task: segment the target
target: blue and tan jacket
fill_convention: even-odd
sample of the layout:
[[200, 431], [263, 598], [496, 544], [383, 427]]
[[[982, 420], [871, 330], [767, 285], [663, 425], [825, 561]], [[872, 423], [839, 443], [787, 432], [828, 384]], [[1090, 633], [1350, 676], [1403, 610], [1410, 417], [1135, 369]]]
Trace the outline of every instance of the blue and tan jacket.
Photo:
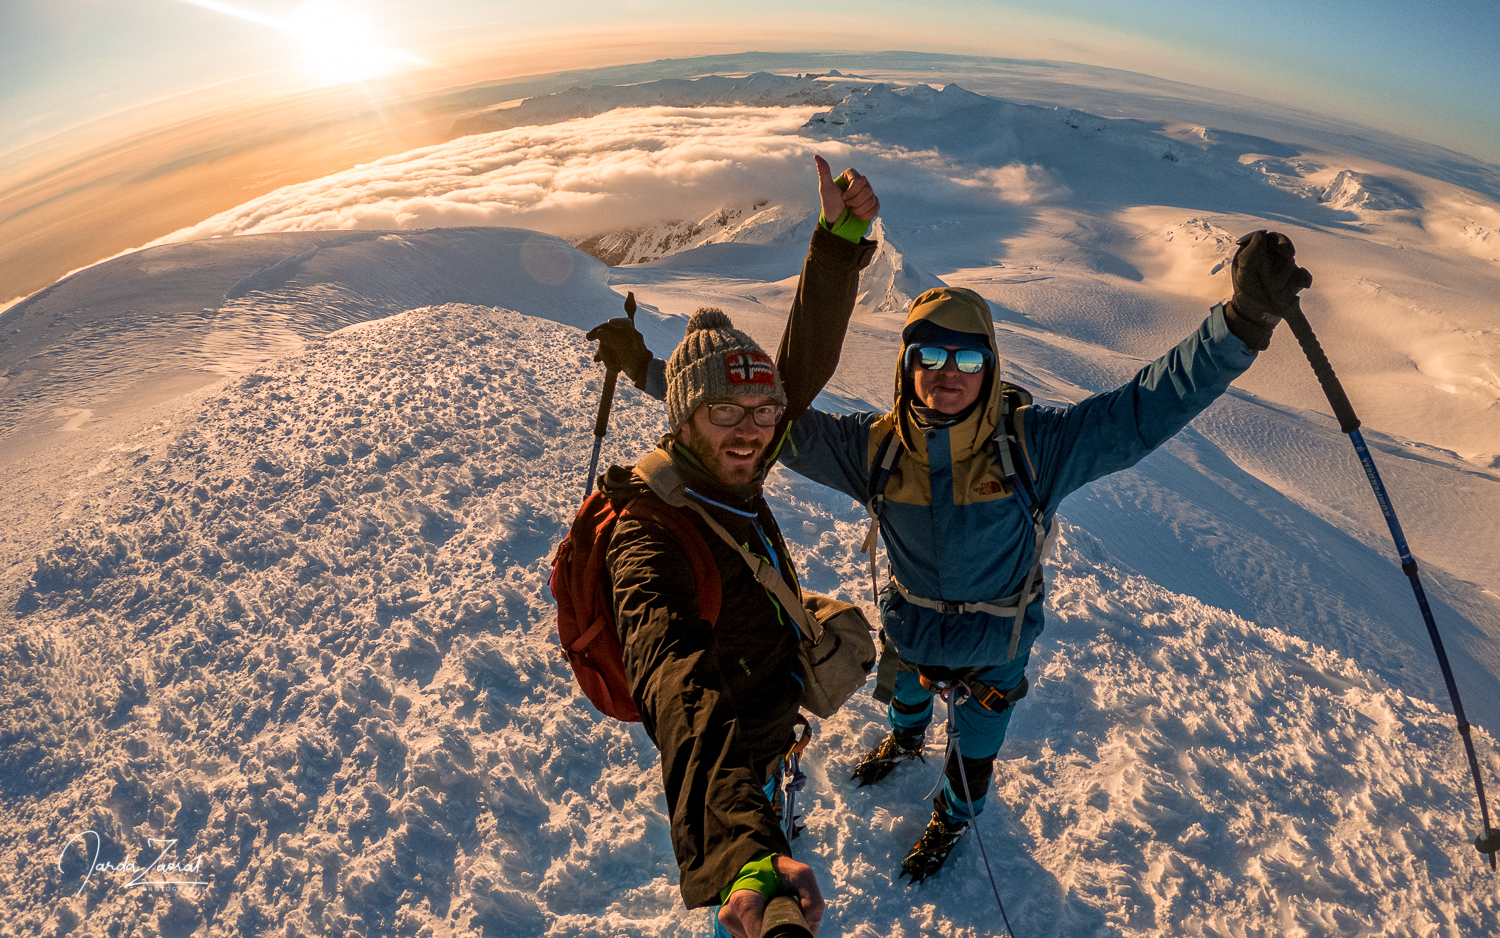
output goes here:
[[[913, 595], [956, 603], [987, 602], [1018, 592], [1036, 557], [1035, 528], [1019, 497], [1008, 488], [993, 442], [1002, 407], [1002, 382], [990, 380], [978, 406], [960, 423], [949, 428], [920, 427], [911, 414], [912, 393], [898, 358], [893, 412], [833, 415], [810, 408], [797, 418], [778, 457], [793, 471], [866, 503], [877, 448], [893, 432], [903, 448], [885, 492], [879, 520], [893, 575]], [[1064, 496], [1107, 474], [1130, 467], [1174, 435], [1224, 391], [1257, 357], [1230, 329], [1218, 305], [1198, 329], [1119, 388], [1067, 406], [1025, 406], [1015, 414], [1019, 447], [1049, 527]], [[881, 624], [903, 658], [915, 664], [959, 668], [1004, 664], [1010, 659], [1012, 620], [984, 613], [945, 613], [911, 604], [892, 589], [881, 595]], [[946, 328], [985, 335], [992, 350], [997, 348], [989, 305], [977, 293], [957, 288], [940, 288], [917, 298], [903, 333], [924, 318]], [[789, 324], [780, 355], [802, 343], [827, 347], [831, 337], [842, 337], [844, 323]], [[1027, 650], [1044, 627], [1041, 597], [1031, 603], [1023, 620], [1019, 646]], [[798, 379], [783, 368], [788, 387]]]

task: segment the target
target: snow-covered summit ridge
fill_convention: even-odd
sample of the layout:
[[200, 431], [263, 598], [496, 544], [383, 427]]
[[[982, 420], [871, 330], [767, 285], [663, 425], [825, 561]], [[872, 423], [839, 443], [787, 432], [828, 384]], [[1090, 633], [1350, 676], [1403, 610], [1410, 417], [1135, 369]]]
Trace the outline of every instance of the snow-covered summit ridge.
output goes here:
[[[1281, 142], [1213, 128], [1104, 117], [1071, 108], [1025, 105], [971, 92], [953, 83], [937, 89], [925, 84], [898, 86], [881, 83], [855, 88], [835, 106], [810, 118], [803, 129], [841, 137], [853, 134], [908, 134], [918, 122], [927, 126], [928, 144], [938, 150], [966, 155], [982, 153], [980, 165], [995, 166], [1008, 161], [1044, 166], [1073, 188], [1093, 189], [1070, 165], [1078, 165], [1079, 148], [1116, 152], [1115, 159], [1135, 163], [1137, 172], [1148, 168], [1129, 152], [1136, 151], [1147, 158], [1192, 168], [1193, 173], [1211, 178], [1234, 177], [1265, 182], [1303, 198], [1351, 213], [1421, 208], [1417, 198], [1396, 184], [1369, 173], [1330, 167]], [[1305, 177], [1336, 172], [1334, 182], [1316, 186]], [[974, 140], [972, 127], [985, 127], [983, 139]]]
[[[0, 347], [0, 374], [10, 377], [0, 393], [0, 438], [21, 430], [45, 435], [58, 425], [52, 418], [57, 407], [88, 411], [80, 426], [105, 420], [124, 406], [143, 381], [158, 380], [164, 371], [182, 372], [200, 385], [246, 372], [345, 325], [380, 318], [416, 307], [452, 302], [497, 305], [586, 327], [618, 313], [620, 298], [607, 285], [604, 266], [552, 236], [523, 229], [488, 227], [399, 231], [281, 232], [150, 247], [82, 270], [5, 312], [6, 340]], [[658, 335], [648, 299], [640, 325], [657, 342], [670, 341], [671, 331]]]
[[1416, 209], [1422, 207], [1413, 197], [1392, 183], [1349, 170], [1343, 170], [1321, 191], [1320, 200], [1336, 208], [1355, 210], [1365, 209], [1383, 211]]

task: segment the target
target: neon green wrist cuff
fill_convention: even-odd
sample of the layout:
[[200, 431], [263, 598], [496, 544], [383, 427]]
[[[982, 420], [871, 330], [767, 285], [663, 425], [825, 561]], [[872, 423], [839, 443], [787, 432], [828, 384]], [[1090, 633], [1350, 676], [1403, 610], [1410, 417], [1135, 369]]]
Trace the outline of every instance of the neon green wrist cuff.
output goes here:
[[775, 853], [771, 851], [761, 851], [742, 867], [735, 880], [721, 892], [720, 900], [721, 904], [728, 901], [733, 892], [742, 889], [753, 889], [769, 900], [777, 894], [780, 888], [779, 876], [774, 868]]
[[871, 220], [861, 219], [846, 208], [832, 224], [820, 215], [820, 225], [834, 234], [852, 243], [858, 244], [868, 232], [872, 224]]

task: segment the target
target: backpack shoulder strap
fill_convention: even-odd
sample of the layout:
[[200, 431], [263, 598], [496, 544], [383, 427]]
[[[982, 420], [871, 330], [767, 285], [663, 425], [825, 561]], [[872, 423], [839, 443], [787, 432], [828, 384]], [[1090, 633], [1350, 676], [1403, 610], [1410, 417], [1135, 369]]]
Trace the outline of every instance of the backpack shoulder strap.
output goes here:
[[635, 475], [645, 482], [660, 501], [674, 508], [684, 508], [690, 504], [686, 494], [687, 485], [680, 472], [673, 463], [670, 454], [658, 447], [653, 450], [639, 460], [634, 469]]
[[870, 465], [870, 471], [867, 486], [867, 505], [870, 500], [883, 497], [883, 493], [888, 484], [903, 447], [898, 434], [892, 429], [881, 441], [877, 447]]
[[870, 525], [860, 552], [868, 556], [872, 603], [878, 603], [878, 576], [876, 560], [877, 539], [879, 531], [879, 514], [884, 498], [884, 493], [903, 448], [898, 433], [893, 429], [880, 443], [871, 462], [867, 492], [866, 509], [870, 516]]
[[[787, 614], [814, 644], [822, 638], [822, 627], [807, 611], [799, 596], [783, 579], [773, 566], [745, 549], [695, 500], [688, 498], [686, 483], [666, 452], [657, 447], [636, 463], [635, 471], [663, 503], [674, 508], [691, 510], [701, 517], [712, 532], [739, 554], [759, 583], [776, 598]], [[702, 538], [694, 529], [693, 533], [700, 543]]]
[[1003, 388], [1001, 416], [997, 426], [994, 439], [996, 454], [1008, 483], [1022, 500], [1024, 506], [1036, 524], [1041, 524], [1044, 513], [1030, 470], [1022, 471], [1028, 464], [1020, 448], [1020, 409], [1031, 404], [1032, 396], [1026, 389], [1006, 383]]
[[652, 493], [644, 493], [628, 502], [618, 517], [646, 518], [664, 527], [687, 553], [698, 588], [700, 617], [712, 626], [716, 625], [722, 604], [722, 583], [718, 568], [707, 543], [694, 525], [679, 511], [669, 506]]

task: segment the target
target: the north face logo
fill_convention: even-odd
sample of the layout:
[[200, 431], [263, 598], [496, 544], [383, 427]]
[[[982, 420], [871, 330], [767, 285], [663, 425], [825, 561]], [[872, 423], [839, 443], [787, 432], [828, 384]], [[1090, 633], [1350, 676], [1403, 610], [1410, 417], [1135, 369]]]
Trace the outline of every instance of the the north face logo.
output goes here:
[[761, 386], [769, 388], [774, 386], [774, 366], [771, 359], [763, 352], [731, 352], [726, 354], [725, 359], [726, 373], [728, 384], [732, 386]]
[[1004, 491], [1001, 483], [995, 480], [987, 480], [974, 486], [974, 493], [978, 495], [987, 495], [1000, 494]]

